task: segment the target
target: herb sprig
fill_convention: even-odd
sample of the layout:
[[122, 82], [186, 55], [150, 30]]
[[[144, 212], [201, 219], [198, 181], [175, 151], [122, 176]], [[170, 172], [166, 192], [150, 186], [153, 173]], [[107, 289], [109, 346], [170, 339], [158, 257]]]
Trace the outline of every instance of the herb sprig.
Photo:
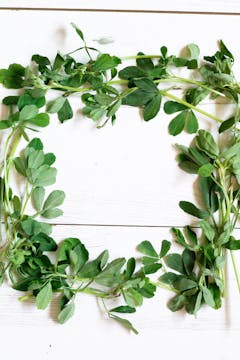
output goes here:
[[[107, 316], [137, 334], [137, 331], [129, 321], [118, 314], [134, 313], [143, 300], [154, 296], [158, 286], [174, 292], [174, 296], [168, 303], [169, 310], [176, 311], [183, 308], [190, 314], [196, 314], [204, 303], [217, 310], [225, 294], [225, 266], [227, 253], [230, 252], [238, 287], [240, 293], [240, 280], [234, 257], [234, 251], [240, 249], [240, 241], [234, 238], [233, 233], [239, 217], [240, 177], [239, 97], [240, 87], [233, 73], [234, 58], [223, 42], [219, 41], [219, 50], [212, 56], [205, 56], [200, 62], [199, 58], [200, 50], [196, 44], [188, 44], [184, 57], [169, 55], [166, 47], [162, 46], [158, 55], [147, 55], [141, 52], [134, 56], [120, 58], [87, 46], [83, 33], [76, 25], [72, 23], [81, 43], [79, 48], [65, 55], [58, 52], [53, 62], [43, 55], [36, 54], [32, 56], [32, 64], [27, 67], [13, 63], [6, 69], [0, 69], [0, 81], [5, 88], [21, 90], [18, 95], [7, 96], [1, 101], [8, 109], [8, 117], [0, 121], [0, 130], [7, 132], [0, 169], [0, 214], [3, 221], [0, 227], [1, 246], [0, 251], [0, 281], [9, 278], [15, 290], [26, 292], [19, 300], [35, 298], [38, 309], [45, 309], [56, 293], [61, 294], [58, 321], [63, 324], [73, 315], [76, 297], [82, 293], [91, 295], [100, 299]], [[29, 134], [49, 125], [51, 114], [56, 113], [61, 124], [74, 116], [71, 104], [71, 95], [79, 95], [83, 103], [82, 113], [96, 122], [98, 129], [110, 122], [115, 123], [119, 108], [123, 105], [138, 107], [142, 110], [143, 120], [149, 121], [157, 116], [162, 108], [165, 113], [173, 116], [169, 123], [169, 133], [175, 137], [184, 130], [190, 134], [195, 134], [191, 146], [177, 145], [179, 167], [184, 171], [197, 176], [200, 196], [200, 207], [187, 201], [179, 201], [180, 208], [197, 219], [193, 226], [185, 226], [184, 231], [172, 228], [175, 240], [183, 249], [182, 253], [170, 253], [171, 242], [163, 240], [158, 252], [148, 240], [141, 242], [136, 249], [143, 254], [140, 265], [134, 257], [127, 260], [121, 257], [110, 261], [107, 249], [95, 259], [89, 261], [89, 252], [78, 238], [66, 238], [59, 246], [51, 236], [52, 226], [47, 222], [42, 219], [53, 219], [63, 214], [61, 209], [65, 196], [62, 190], [47, 191], [47, 187], [55, 183], [57, 171], [54, 166], [55, 158], [54, 153], [45, 153], [41, 140], [35, 137], [30, 139]], [[198, 106], [206, 98], [216, 99], [220, 97], [226, 98], [235, 106], [232, 115], [229, 119], [221, 119]], [[219, 133], [228, 132], [228, 140], [219, 145], [210, 132], [199, 129], [199, 114], [220, 123]], [[15, 192], [10, 185], [15, 170], [20, 176], [25, 189]], [[83, 51], [88, 57], [88, 61], [82, 62], [72, 55]], [[184, 78], [177, 75], [180, 67], [188, 69], [189, 77]], [[53, 89], [58, 95], [53, 101], [47, 101], [47, 95]], [[19, 151], [19, 143], [23, 138], [27, 143], [23, 151]], [[123, 62], [135, 59], [136, 64], [122, 67]], [[174, 91], [176, 87], [182, 89], [183, 95], [178, 97]], [[110, 305], [112, 299], [119, 299], [116, 308]], [[153, 273], [158, 273], [158, 281], [150, 279]]]

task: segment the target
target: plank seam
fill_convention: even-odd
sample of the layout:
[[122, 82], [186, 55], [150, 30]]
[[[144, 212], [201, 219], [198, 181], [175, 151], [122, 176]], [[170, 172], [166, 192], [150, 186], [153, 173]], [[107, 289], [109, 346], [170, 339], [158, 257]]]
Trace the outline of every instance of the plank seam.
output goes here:
[[140, 10], [128, 9], [129, 10], [117, 9], [95, 9], [65, 8], [50, 8], [38, 7], [34, 8], [26, 7], [0, 7], [0, 12], [1, 10], [24, 11], [56, 11], [63, 12], [61, 11], [67, 12], [65, 11], [72, 12], [104, 12], [127, 13], [139, 13], [160, 14], [164, 14], [195, 15], [222, 15], [239, 16], [240, 12], [225, 12], [219, 11], [215, 12], [207, 11], [188, 11], [166, 10], [143, 10], [145, 9]]

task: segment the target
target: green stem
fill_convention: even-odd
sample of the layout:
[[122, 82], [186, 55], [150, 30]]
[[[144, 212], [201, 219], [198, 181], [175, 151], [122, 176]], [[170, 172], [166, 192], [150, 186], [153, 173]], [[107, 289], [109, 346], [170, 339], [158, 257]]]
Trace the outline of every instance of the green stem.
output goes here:
[[159, 55], [138, 55], [136, 56], [129, 56], [121, 57], [120, 59], [124, 61], [127, 60], [145, 59], [158, 59], [162, 57]]
[[83, 288], [81, 290], [81, 288], [73, 291], [80, 292], [87, 294], [93, 295], [100, 298], [109, 298], [111, 297], [109, 293], [98, 291], [100, 290], [89, 288]]
[[64, 85], [62, 85], [56, 82], [54, 82], [47, 86], [51, 89], [59, 89], [68, 91], [73, 92], [84, 92], [92, 90], [92, 88], [90, 87], [87, 88], [83, 87], [75, 87], [77, 88], [73, 87]]
[[212, 93], [213, 93], [219, 96], [226, 97], [226, 95], [216, 90], [209, 87], [203, 83], [199, 81], [194, 80], [180, 77], [174, 76], [172, 77], [168, 77], [170, 78], [156, 80], [154, 81], [155, 83], [168, 82], [174, 82], [185, 83], [195, 85], [197, 86], [205, 89]]
[[169, 98], [179, 103], [184, 105], [190, 109], [194, 110], [203, 115], [219, 123], [222, 123], [222, 120], [215, 116], [193, 105], [183, 100], [168, 92], [163, 90], [159, 90], [159, 92], [160, 94]]
[[237, 267], [234, 255], [232, 250], [230, 250], [231, 258], [234, 271], [235, 276], [237, 283], [239, 294], [240, 292], [240, 279], [238, 273]]
[[24, 204], [22, 208], [20, 219], [22, 219], [24, 215], [27, 205], [31, 197], [33, 190], [33, 186], [29, 192], [28, 191], [28, 186], [29, 184], [27, 180], [26, 181], [26, 186], [25, 195], [26, 193], [25, 197], [25, 201]]

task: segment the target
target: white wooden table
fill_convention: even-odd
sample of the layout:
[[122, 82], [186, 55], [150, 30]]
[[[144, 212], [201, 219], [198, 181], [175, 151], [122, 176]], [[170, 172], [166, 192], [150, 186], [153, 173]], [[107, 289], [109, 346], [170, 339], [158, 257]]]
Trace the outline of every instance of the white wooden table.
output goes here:
[[[169, 136], [167, 130], [169, 119], [162, 111], [157, 118], [148, 123], [141, 121], [138, 111], [133, 108], [122, 108], [115, 126], [97, 130], [92, 122], [77, 113], [72, 120], [62, 125], [53, 117], [50, 127], [41, 133], [46, 149], [56, 153], [58, 171], [57, 188], [65, 190], [67, 195], [64, 207], [64, 215], [57, 220], [53, 233], [58, 240], [71, 236], [79, 237], [90, 249], [93, 256], [108, 247], [113, 257], [134, 255], [136, 245], [143, 240], [150, 240], [158, 246], [163, 238], [171, 239], [170, 226], [182, 226], [194, 221], [177, 207], [179, 200], [196, 201], [192, 185], [195, 177], [181, 172], [176, 166], [173, 142], [189, 144], [191, 136], [184, 134], [175, 139]], [[139, 336], [132, 335], [102, 315], [95, 300], [86, 296], [78, 297], [76, 316], [63, 327], [54, 321], [56, 303], [47, 311], [36, 310], [34, 304], [17, 302], [19, 294], [5, 286], [0, 292], [0, 318], [1, 352], [6, 360], [25, 359], [94, 359], [119, 360], [132, 358], [142, 360], [146, 358], [193, 359], [235, 360], [239, 358], [240, 302], [229, 261], [228, 298], [221, 310], [202, 309], [197, 318], [181, 313], [172, 313], [165, 307], [169, 294], [162, 290], [152, 299], [148, 301], [130, 318], [140, 332]], [[167, 45], [172, 52], [177, 53], [186, 44], [193, 42], [198, 44], [203, 54], [214, 53], [218, 39], [223, 39], [230, 49], [240, 58], [239, 42], [240, 2], [236, 0], [228, 1], [159, 1], [123, 1], [119, 4], [107, 0], [89, 1], [65, 0], [51, 1], [11, 0], [11, 9], [8, 1], [0, 1], [1, 69], [12, 62], [28, 64], [33, 53], [45, 54], [52, 59], [58, 49], [65, 53], [78, 46], [78, 39], [69, 23], [74, 22], [83, 30], [90, 44], [96, 45], [95, 39], [108, 36], [114, 39], [113, 44], [99, 45], [102, 50], [121, 56], [134, 54], [138, 51], [157, 53], [161, 45]], [[202, 107], [225, 117], [232, 110], [206, 103]], [[214, 130], [212, 124], [202, 118], [201, 127]], [[71, 100], [75, 110], [79, 109], [79, 98]], [[6, 94], [6, 90], [0, 89], [2, 97]], [[96, 11], [100, 9], [117, 11]]]

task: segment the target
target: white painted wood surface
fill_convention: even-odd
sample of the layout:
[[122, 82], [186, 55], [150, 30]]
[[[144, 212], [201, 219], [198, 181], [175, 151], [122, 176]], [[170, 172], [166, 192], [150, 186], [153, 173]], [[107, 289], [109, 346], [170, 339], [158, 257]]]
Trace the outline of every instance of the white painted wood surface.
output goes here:
[[[66, 191], [67, 197], [64, 208], [65, 215], [58, 219], [54, 232], [57, 240], [76, 235], [92, 250], [92, 256], [107, 247], [113, 256], [130, 256], [136, 254], [134, 249], [139, 242], [147, 239], [157, 244], [164, 238], [170, 239], [169, 227], [192, 223], [192, 219], [177, 209], [177, 202], [182, 199], [195, 201], [196, 189], [192, 189], [193, 176], [182, 173], [177, 167], [174, 159], [175, 153], [172, 143], [189, 143], [192, 137], [186, 134], [174, 139], [167, 134], [168, 117], [162, 113], [154, 120], [148, 123], [142, 121], [136, 109], [122, 108], [116, 124], [97, 131], [90, 119], [84, 119], [78, 112], [73, 120], [61, 125], [53, 118], [51, 126], [41, 132], [47, 150], [56, 152], [58, 173], [57, 187]], [[88, 359], [121, 359], [133, 356], [137, 359], [165, 356], [169, 359], [201, 359], [206, 356], [215, 360], [237, 359], [240, 322], [239, 299], [229, 263], [229, 297], [221, 311], [203, 309], [197, 319], [181, 314], [173, 314], [164, 307], [169, 294], [161, 290], [154, 299], [150, 300], [131, 318], [140, 332], [138, 337], [129, 334], [103, 317], [94, 300], [86, 296], [79, 299], [76, 316], [64, 327], [54, 323], [56, 303], [46, 312], [36, 310], [32, 304], [21, 304], [16, 301], [19, 294], [5, 287], [1, 289], [0, 314], [1, 349], [7, 360], [19, 358], [32, 359], [59, 359], [80, 357]], [[156, 53], [161, 45], [168, 45], [171, 52], [177, 52], [186, 44], [192, 42], [199, 44], [203, 54], [215, 53], [217, 40], [222, 38], [239, 59], [239, 43], [238, 38], [239, 16], [114, 13], [81, 12], [13, 11], [0, 11], [1, 56], [1, 68], [14, 61], [27, 64], [33, 53], [45, 54], [52, 58], [58, 49], [65, 53], [78, 46], [78, 39], [69, 25], [72, 20], [83, 29], [90, 44], [96, 45], [95, 39], [104, 36], [111, 36], [116, 41], [101, 49], [121, 56], [134, 54], [139, 50]], [[215, 106], [206, 103], [203, 107], [225, 118], [231, 113], [231, 105], [226, 109], [221, 105]], [[202, 126], [214, 130], [214, 126], [202, 119]], [[71, 100], [76, 110], [80, 107], [79, 98]], [[1, 89], [1, 97], [8, 91]]]
[[91, 9], [108, 10], [153, 11], [160, 11], [191, 12], [201, 12], [214, 13], [218, 12], [223, 13], [233, 13], [240, 12], [240, 4], [238, 0], [181, 0], [183, 1], [175, 0], [171, 0], [167, 1], [163, 0], [129, 0], [114, 1], [112, 0], [67, 0], [34, 0], [36, 1], [28, 0], [2, 0], [0, 3], [0, 8], [38, 8], [55, 9]]

